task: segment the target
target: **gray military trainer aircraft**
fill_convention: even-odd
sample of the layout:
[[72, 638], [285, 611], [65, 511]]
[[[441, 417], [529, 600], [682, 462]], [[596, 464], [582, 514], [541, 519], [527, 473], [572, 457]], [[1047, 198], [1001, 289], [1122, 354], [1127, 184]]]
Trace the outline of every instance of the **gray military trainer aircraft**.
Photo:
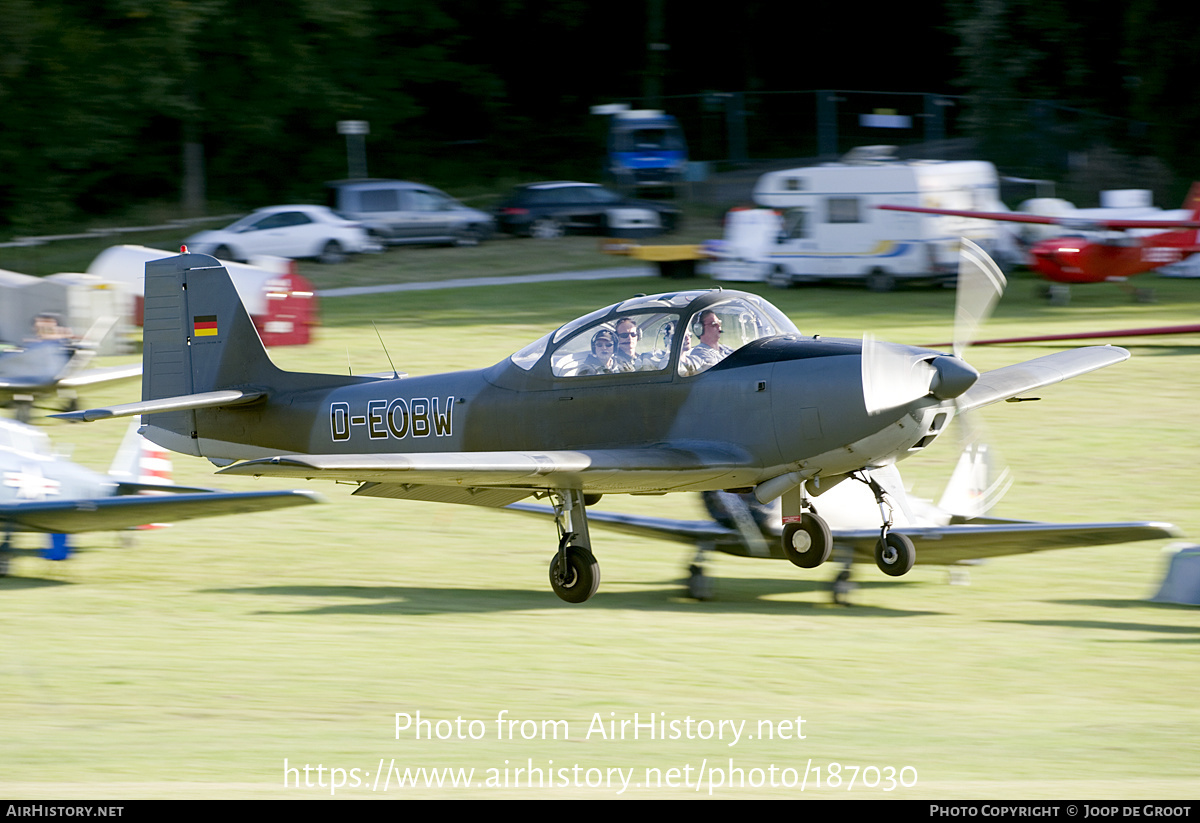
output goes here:
[[[1059, 352], [980, 375], [961, 354], [998, 296], [1004, 277], [981, 250], [964, 247], [954, 352], [801, 334], [785, 315], [761, 297], [736, 291], [698, 289], [631, 298], [570, 321], [489, 368], [429, 376], [354, 376], [285, 372], [272, 364], [224, 268], [214, 257], [189, 253], [146, 263], [143, 401], [59, 416], [82, 421], [142, 413], [146, 437], [170, 450], [207, 457], [227, 474], [354, 481], [359, 495], [501, 507], [531, 496], [549, 498], [560, 535], [549, 573], [554, 592], [567, 602], [586, 602], [598, 589], [599, 571], [588, 530], [586, 505], [606, 493], [654, 494], [722, 490], [753, 491], [759, 501], [782, 498], [781, 552], [804, 569], [822, 564], [832, 552], [832, 533], [813, 502], [823, 492], [858, 473], [881, 500], [884, 491], [869, 475], [926, 449], [956, 415], [1124, 360], [1129, 352], [1109, 346]], [[891, 576], [906, 573], [915, 562], [913, 542], [883, 523], [875, 552], [877, 565]]]

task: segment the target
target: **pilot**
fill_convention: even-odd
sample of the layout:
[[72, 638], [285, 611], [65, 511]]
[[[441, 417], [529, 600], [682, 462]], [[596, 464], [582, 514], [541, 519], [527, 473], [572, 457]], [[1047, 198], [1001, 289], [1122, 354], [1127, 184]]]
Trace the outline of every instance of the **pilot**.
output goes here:
[[720, 343], [722, 328], [721, 320], [713, 310], [704, 310], [693, 322], [693, 327], [699, 337], [699, 341], [689, 354], [685, 346], [680, 362], [680, 373], [686, 375], [693, 375], [704, 371], [716, 364], [732, 353], [733, 349]]
[[622, 317], [615, 324], [617, 339], [617, 350], [614, 356], [614, 360], [619, 370], [626, 371], [639, 370], [641, 357], [636, 351], [637, 346], [641, 333], [637, 323], [631, 317]]
[[613, 373], [619, 370], [614, 361], [617, 336], [610, 328], [600, 328], [591, 338], [591, 354], [581, 363], [577, 375], [588, 375]]
[[72, 336], [70, 330], [61, 324], [59, 315], [52, 312], [41, 312], [35, 318], [33, 324], [34, 340], [69, 340]]

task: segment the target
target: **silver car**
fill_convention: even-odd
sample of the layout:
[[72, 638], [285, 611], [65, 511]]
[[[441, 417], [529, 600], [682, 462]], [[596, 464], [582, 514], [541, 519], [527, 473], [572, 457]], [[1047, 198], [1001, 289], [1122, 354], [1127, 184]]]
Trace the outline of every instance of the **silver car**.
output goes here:
[[468, 207], [436, 188], [412, 182], [382, 179], [338, 180], [327, 184], [330, 207], [351, 218], [362, 222], [375, 237], [387, 244], [449, 244], [461, 246], [476, 245], [490, 237], [494, 230], [494, 220], [488, 213]]

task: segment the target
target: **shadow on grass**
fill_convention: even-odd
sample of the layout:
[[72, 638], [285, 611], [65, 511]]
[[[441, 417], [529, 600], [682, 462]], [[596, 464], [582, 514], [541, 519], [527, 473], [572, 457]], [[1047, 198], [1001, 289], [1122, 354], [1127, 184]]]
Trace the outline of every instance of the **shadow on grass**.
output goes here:
[[1200, 626], [1182, 626], [1168, 624], [1132, 621], [1128, 622], [1085, 620], [1006, 620], [996, 622], [1039, 627], [1049, 627], [1128, 632], [1144, 632], [1177, 636], [1172, 638], [1164, 637], [1156, 641], [1184, 642], [1195, 643], [1200, 642]]
[[67, 581], [52, 579], [25, 577], [9, 577], [0, 578], [0, 591], [15, 591], [25, 589], [36, 589], [70, 585], [75, 585]]
[[[746, 614], [811, 615], [815, 613], [844, 615], [848, 617], [915, 617], [939, 614], [934, 611], [893, 609], [859, 605], [852, 596], [850, 607], [832, 604], [827, 585], [821, 582], [738, 578], [715, 580], [715, 599], [700, 602], [686, 598], [683, 581], [651, 583], [638, 592], [600, 592], [585, 604], [574, 606], [558, 600], [550, 591], [390, 586], [366, 587], [342, 586], [284, 586], [242, 587], [210, 590], [206, 593], [234, 594], [267, 597], [303, 597], [363, 601], [358, 603], [343, 602], [301, 610], [260, 610], [256, 614], [320, 615], [324, 614], [405, 615], [502, 612], [547, 609], [598, 609]], [[906, 584], [881, 582], [861, 584], [859, 590], [898, 585]], [[813, 595], [813, 600], [771, 599], [797, 594]]]

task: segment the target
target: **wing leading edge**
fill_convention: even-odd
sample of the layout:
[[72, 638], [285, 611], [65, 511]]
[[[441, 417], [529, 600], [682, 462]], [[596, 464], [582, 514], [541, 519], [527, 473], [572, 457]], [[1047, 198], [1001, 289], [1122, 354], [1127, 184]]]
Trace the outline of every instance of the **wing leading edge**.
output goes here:
[[1063, 381], [1129, 359], [1130, 353], [1123, 348], [1111, 346], [1092, 346], [1052, 353], [1035, 359], [989, 371], [982, 374], [973, 386], [955, 401], [960, 413], [1013, 398], [1032, 390]]

